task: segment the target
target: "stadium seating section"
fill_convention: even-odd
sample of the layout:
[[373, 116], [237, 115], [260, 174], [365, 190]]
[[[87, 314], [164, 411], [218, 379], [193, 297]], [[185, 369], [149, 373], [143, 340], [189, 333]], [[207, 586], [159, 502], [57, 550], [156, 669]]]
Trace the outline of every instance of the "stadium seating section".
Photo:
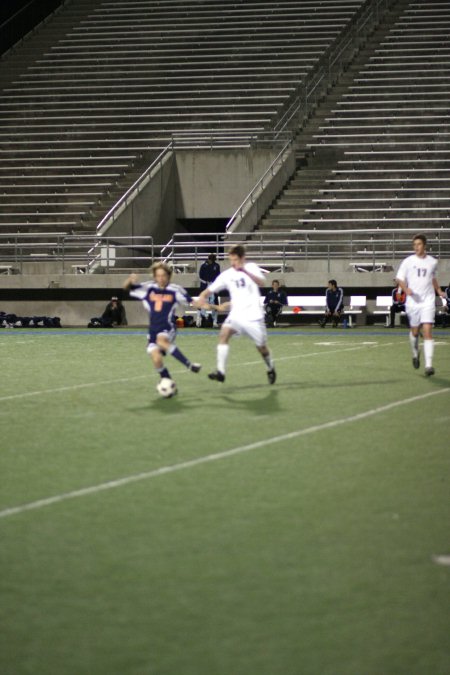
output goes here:
[[[164, 0], [154, 3], [113, 0], [108, 3], [80, 0], [65, 3], [50, 19], [2, 58], [0, 125], [2, 211], [0, 215], [1, 247], [17, 233], [48, 233], [47, 249], [55, 246], [58, 233], [93, 232], [100, 218], [175, 134], [258, 133], [273, 129], [298, 87], [365, 4], [365, 0], [279, 0], [204, 2]], [[386, 0], [387, 14], [345, 74], [323, 100], [312, 119], [296, 131], [299, 157], [308, 158], [258, 226], [267, 241], [282, 232], [297, 229], [448, 227], [450, 195], [449, 111], [450, 81], [450, 9], [445, 1]]]

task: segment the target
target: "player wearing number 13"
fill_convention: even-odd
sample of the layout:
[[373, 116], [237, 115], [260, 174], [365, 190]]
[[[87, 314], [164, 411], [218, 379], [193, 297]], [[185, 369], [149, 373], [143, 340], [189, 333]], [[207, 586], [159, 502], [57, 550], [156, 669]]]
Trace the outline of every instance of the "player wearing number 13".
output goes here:
[[397, 281], [406, 295], [405, 307], [408, 318], [410, 329], [409, 339], [413, 357], [412, 362], [415, 369], [420, 368], [419, 331], [422, 327], [425, 367], [425, 374], [429, 376], [435, 373], [432, 363], [434, 350], [434, 341], [432, 335], [432, 328], [435, 317], [435, 301], [436, 293], [442, 297], [446, 296], [439, 286], [436, 276], [437, 260], [426, 252], [426, 236], [418, 233], [413, 240], [414, 254], [406, 258], [401, 264], [397, 273]]
[[205, 303], [209, 295], [218, 293], [223, 290], [227, 290], [230, 296], [231, 309], [221, 328], [217, 350], [217, 370], [209, 374], [209, 378], [221, 382], [225, 382], [225, 372], [229, 349], [229, 342], [232, 336], [236, 334], [246, 335], [254, 342], [266, 365], [268, 381], [272, 385], [276, 379], [276, 374], [270, 350], [267, 346], [267, 335], [259, 288], [265, 285], [264, 273], [255, 263], [247, 262], [245, 255], [245, 248], [239, 244], [231, 248], [228, 255], [230, 264], [230, 268], [221, 273], [199, 296], [198, 300], [200, 304]]

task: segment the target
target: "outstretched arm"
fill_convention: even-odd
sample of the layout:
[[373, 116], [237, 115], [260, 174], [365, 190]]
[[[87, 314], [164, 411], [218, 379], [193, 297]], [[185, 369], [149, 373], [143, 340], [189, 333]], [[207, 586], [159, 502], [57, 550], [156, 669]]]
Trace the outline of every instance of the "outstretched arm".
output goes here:
[[194, 307], [198, 308], [199, 309], [205, 308], [208, 303], [207, 302], [207, 298], [211, 293], [208, 288], [207, 288], [202, 291], [198, 297], [198, 299], [192, 303]]
[[215, 304], [207, 303], [204, 307], [205, 309], [214, 310], [221, 312], [225, 312], [228, 311], [231, 307], [231, 301], [227, 301], [219, 304]]
[[139, 284], [139, 278], [137, 274], [133, 273], [131, 273], [124, 283], [123, 285], [123, 289], [128, 291], [131, 287]]

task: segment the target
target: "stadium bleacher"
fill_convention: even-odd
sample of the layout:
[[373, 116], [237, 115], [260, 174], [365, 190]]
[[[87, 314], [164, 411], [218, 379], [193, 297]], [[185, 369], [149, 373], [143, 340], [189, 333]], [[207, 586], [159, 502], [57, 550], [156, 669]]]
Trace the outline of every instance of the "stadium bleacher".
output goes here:
[[365, 0], [325, 0], [319, 4], [309, 1], [301, 4], [288, 0], [273, 5], [266, 0], [237, 4], [229, 0], [219, 3], [176, 2], [165, 0], [154, 4], [116, 0], [106, 3], [79, 0], [67, 3], [46, 24], [3, 57], [2, 94], [0, 102], [0, 144], [4, 161], [0, 169], [0, 187], [4, 204], [0, 218], [1, 232], [30, 232], [42, 230], [93, 231], [97, 222], [176, 132], [210, 132], [227, 130], [252, 134], [268, 128], [314, 65], [354, 16]]
[[450, 95], [450, 50], [448, 44], [450, 24], [450, 9], [444, 1], [416, 2], [397, 2], [398, 17], [393, 24], [387, 23], [374, 35], [336, 89], [326, 100], [319, 120], [304, 142], [310, 158], [309, 166], [300, 168], [287, 189], [263, 220], [261, 226], [264, 232], [287, 229], [291, 227], [311, 229], [362, 228], [398, 228], [407, 227], [448, 229], [450, 197], [450, 121], [448, 104]]

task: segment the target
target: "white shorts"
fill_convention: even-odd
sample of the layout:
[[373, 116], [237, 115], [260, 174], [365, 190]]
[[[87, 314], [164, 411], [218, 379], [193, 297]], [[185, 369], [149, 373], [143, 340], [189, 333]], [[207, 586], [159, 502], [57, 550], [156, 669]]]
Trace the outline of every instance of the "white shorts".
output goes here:
[[259, 347], [266, 345], [267, 341], [267, 333], [264, 319], [260, 319], [248, 321], [231, 318], [228, 316], [222, 325], [232, 329], [237, 335], [245, 335], [248, 337]]
[[407, 304], [405, 308], [409, 323], [410, 327], [417, 327], [421, 325], [426, 323], [430, 324], [434, 324], [435, 318], [435, 305], [416, 305], [418, 304], [410, 305]]

